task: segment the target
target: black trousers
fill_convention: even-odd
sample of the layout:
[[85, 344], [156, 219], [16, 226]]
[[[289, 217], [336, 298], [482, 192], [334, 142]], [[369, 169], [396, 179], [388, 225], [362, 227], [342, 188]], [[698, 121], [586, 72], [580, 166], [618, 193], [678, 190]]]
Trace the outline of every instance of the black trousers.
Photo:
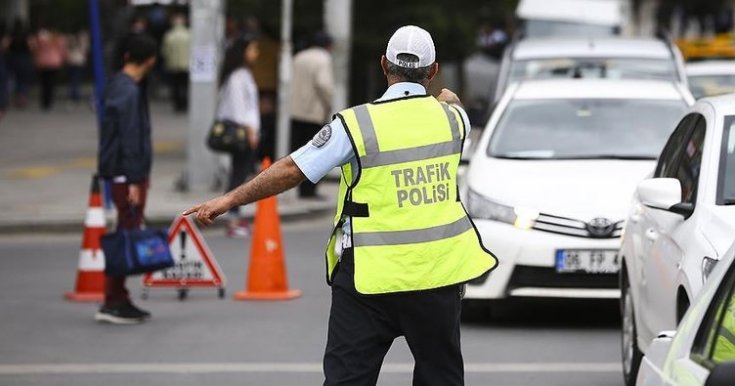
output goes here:
[[[255, 173], [255, 151], [247, 151], [245, 152], [236, 152], [230, 153], [232, 158], [228, 184], [226, 192], [238, 187], [247, 180], [247, 178]], [[239, 207], [234, 207], [230, 209], [229, 213], [233, 215], [239, 215]]]
[[415, 361], [413, 380], [413, 386], [464, 386], [463, 361], [460, 346], [460, 319], [461, 303], [460, 286], [456, 285], [433, 290], [405, 293], [367, 296], [357, 293], [354, 287], [352, 249], [347, 249], [344, 254], [334, 278], [327, 344], [324, 357], [325, 386], [372, 386], [376, 384], [383, 360], [395, 338], [404, 335]]
[[189, 73], [185, 71], [175, 71], [169, 73], [169, 78], [171, 90], [171, 99], [175, 112], [183, 112], [187, 110], [188, 106]]
[[39, 71], [41, 87], [40, 100], [41, 108], [44, 110], [48, 110], [52, 107], [54, 99], [55, 93], [56, 79], [59, 71], [55, 69], [41, 69]]
[[[315, 135], [320, 131], [323, 126], [319, 124], [297, 120], [291, 120], [291, 151], [295, 151], [312, 140]], [[317, 184], [313, 184], [307, 179], [299, 185], [299, 197], [312, 197], [316, 196], [316, 188]]]

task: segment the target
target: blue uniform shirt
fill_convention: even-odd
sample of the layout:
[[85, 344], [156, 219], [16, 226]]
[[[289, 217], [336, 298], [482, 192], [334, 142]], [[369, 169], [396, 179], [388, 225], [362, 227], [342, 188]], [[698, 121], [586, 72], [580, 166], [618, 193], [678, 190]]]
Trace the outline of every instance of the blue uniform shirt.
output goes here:
[[[316, 183], [335, 167], [339, 167], [349, 162], [352, 164], [353, 170], [357, 170], [357, 160], [347, 133], [340, 119], [335, 119], [328, 124], [331, 129], [331, 135], [326, 135], [322, 132], [311, 141], [290, 155], [297, 166], [311, 182]], [[402, 82], [391, 85], [377, 101], [383, 101], [402, 98], [415, 95], [426, 95], [426, 89], [418, 83]], [[349, 218], [345, 218], [342, 231], [344, 235], [342, 246], [349, 247], [351, 230]], [[463, 109], [458, 108], [464, 122], [468, 136], [471, 126], [467, 116]]]

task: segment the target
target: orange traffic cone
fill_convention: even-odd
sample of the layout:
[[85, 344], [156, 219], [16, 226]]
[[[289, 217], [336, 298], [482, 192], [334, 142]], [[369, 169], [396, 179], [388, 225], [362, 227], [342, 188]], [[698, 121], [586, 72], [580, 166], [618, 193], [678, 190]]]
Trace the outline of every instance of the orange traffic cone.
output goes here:
[[[288, 289], [279, 217], [277, 209], [277, 197], [270, 197], [257, 202], [251, 251], [246, 289], [235, 293], [234, 300], [289, 300], [301, 296], [301, 291]], [[263, 169], [270, 167], [270, 160], [266, 158], [263, 163]]]
[[85, 226], [79, 259], [76, 286], [74, 292], [68, 292], [64, 295], [66, 299], [79, 302], [98, 302], [104, 299], [105, 276], [104, 275], [105, 259], [100, 242], [100, 237], [105, 234], [106, 228], [98, 177], [93, 175], [89, 202], [89, 206], [85, 220]]

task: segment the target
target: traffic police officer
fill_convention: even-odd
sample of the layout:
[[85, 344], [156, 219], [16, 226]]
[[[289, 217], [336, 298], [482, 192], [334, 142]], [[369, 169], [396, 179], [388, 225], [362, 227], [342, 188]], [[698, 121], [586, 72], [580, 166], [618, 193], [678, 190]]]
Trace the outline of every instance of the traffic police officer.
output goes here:
[[379, 100], [342, 111], [305, 146], [277, 162], [251, 181], [222, 196], [187, 210], [184, 214], [196, 213], [197, 220], [206, 225], [235, 205], [244, 205], [294, 187], [305, 179], [316, 182], [335, 167], [341, 166], [342, 174], [335, 226], [326, 251], [327, 280], [332, 287], [332, 302], [324, 361], [325, 385], [375, 385], [383, 359], [396, 336], [404, 336], [415, 359], [413, 384], [451, 386], [464, 384], [459, 329], [462, 285], [497, 266], [496, 258], [482, 247], [478, 234], [459, 200], [456, 179], [463, 141], [470, 129], [470, 124], [455, 94], [445, 88], [437, 98], [427, 95], [426, 87], [438, 72], [433, 41], [428, 32], [416, 26], [405, 26], [398, 29], [391, 38], [380, 64], [390, 86]]

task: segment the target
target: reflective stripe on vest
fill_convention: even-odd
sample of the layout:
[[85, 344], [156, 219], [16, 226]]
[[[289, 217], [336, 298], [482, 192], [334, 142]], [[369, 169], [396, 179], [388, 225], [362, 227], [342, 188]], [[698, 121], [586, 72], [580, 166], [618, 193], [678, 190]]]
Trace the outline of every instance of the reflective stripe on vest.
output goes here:
[[367, 153], [379, 153], [379, 148], [377, 142], [377, 138], [372, 120], [365, 105], [361, 105], [354, 108], [354, 112], [360, 129], [363, 135], [363, 142]]
[[448, 119], [452, 133], [452, 141], [444, 142], [436, 144], [426, 145], [413, 148], [380, 152], [378, 146], [374, 126], [365, 105], [361, 105], [354, 108], [355, 113], [363, 138], [368, 155], [362, 158], [362, 168], [367, 168], [413, 161], [449, 155], [462, 152], [462, 140], [456, 116], [451, 111], [449, 105], [441, 104]]
[[459, 125], [456, 118], [455, 114], [451, 112], [450, 107], [446, 104], [442, 103], [441, 105], [448, 119], [451, 128], [452, 134], [452, 138], [455, 140], [461, 140], [461, 136], [459, 130]]
[[418, 230], [408, 230], [385, 232], [356, 233], [353, 237], [354, 246], [366, 246], [395, 245], [419, 243], [434, 241], [448, 238], [459, 235], [471, 229], [472, 225], [468, 218], [464, 217], [452, 223]]
[[[358, 106], [339, 113], [358, 159], [358, 171], [349, 164], [342, 166], [343, 177], [340, 181], [340, 199], [334, 226], [340, 227], [343, 214], [350, 217], [354, 263], [354, 281], [357, 291], [364, 294], [373, 294], [431, 289], [468, 281], [483, 274], [497, 264], [496, 259], [482, 247], [477, 233], [459, 201], [456, 178], [465, 130], [460, 124], [461, 116], [458, 110], [427, 96]], [[329, 281], [339, 258], [333, 253], [337, 241], [335, 231], [327, 247], [327, 272]]]

